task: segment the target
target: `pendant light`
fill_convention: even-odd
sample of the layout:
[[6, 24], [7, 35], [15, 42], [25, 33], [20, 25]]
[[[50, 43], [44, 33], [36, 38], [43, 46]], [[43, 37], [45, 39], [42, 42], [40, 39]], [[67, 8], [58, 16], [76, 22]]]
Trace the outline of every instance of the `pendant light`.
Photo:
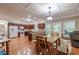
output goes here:
[[52, 20], [51, 11], [51, 7], [50, 6], [48, 7], [49, 11], [48, 14], [49, 12], [49, 16], [46, 18], [48, 21]]
[[31, 15], [28, 15], [28, 19], [27, 17], [26, 22], [32, 22]]

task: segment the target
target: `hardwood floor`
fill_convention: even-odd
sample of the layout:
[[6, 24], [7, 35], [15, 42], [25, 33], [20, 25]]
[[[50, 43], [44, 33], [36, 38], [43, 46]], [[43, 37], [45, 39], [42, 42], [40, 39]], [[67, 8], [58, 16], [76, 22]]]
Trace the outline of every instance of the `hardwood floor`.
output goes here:
[[75, 55], [79, 55], [79, 48], [72, 47], [72, 54]]
[[[9, 54], [12, 55], [36, 55], [36, 44], [28, 40], [28, 39], [27, 35], [26, 37], [15, 38], [11, 39], [11, 42], [9, 44]], [[76, 48], [72, 47], [72, 51], [73, 55], [79, 55], [79, 48]], [[59, 53], [55, 51], [56, 52], [52, 54], [55, 55], [62, 55], [60, 54], [64, 55], [61, 53]], [[54, 50], [54, 49], [53, 48], [53, 50]]]
[[[37, 51], [36, 53], [36, 45], [35, 47], [36, 44], [31, 41], [29, 41], [27, 36], [25, 37], [15, 38], [11, 39], [11, 42], [9, 44], [9, 55], [36, 55]], [[57, 50], [53, 49], [54, 52], [53, 55], [61, 55], [63, 53], [59, 53]]]
[[35, 48], [35, 44], [31, 42], [28, 41], [28, 37], [27, 36], [25, 37], [15, 38], [11, 39], [11, 42], [9, 44], [9, 49], [10, 47], [9, 52], [10, 50], [9, 54], [12, 55], [23, 54], [21, 55], [28, 54], [32, 54], [32, 55], [36, 54], [35, 51], [36, 51]]

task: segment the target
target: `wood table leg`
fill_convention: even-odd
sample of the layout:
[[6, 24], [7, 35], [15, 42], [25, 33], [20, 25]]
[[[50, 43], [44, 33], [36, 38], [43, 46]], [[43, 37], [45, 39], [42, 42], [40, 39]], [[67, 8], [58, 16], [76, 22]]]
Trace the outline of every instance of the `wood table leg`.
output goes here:
[[6, 54], [9, 55], [9, 42], [10, 41], [6, 42]]
[[56, 48], [57, 50], [57, 46], [58, 44], [56, 39], [56, 41]]
[[2, 43], [2, 47], [3, 46], [6, 44]]
[[58, 45], [59, 47], [60, 45], [60, 39], [59, 37], [57, 41]]

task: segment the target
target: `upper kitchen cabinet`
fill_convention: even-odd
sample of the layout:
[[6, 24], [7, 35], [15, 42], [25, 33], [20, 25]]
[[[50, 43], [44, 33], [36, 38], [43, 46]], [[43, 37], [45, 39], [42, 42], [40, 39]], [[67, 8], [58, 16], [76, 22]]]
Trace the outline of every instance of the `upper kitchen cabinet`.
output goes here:
[[45, 24], [43, 23], [39, 23], [38, 25], [38, 29], [45, 29]]
[[34, 29], [34, 25], [32, 24], [29, 25], [29, 24], [25, 26], [25, 29]]

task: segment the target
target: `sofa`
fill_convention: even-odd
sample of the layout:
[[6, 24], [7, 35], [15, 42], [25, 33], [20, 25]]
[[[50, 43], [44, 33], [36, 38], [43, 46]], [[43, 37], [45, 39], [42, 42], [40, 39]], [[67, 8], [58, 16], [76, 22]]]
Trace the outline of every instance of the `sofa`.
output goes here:
[[71, 45], [72, 47], [76, 47], [79, 48], [79, 31], [75, 31], [71, 33], [70, 36]]

